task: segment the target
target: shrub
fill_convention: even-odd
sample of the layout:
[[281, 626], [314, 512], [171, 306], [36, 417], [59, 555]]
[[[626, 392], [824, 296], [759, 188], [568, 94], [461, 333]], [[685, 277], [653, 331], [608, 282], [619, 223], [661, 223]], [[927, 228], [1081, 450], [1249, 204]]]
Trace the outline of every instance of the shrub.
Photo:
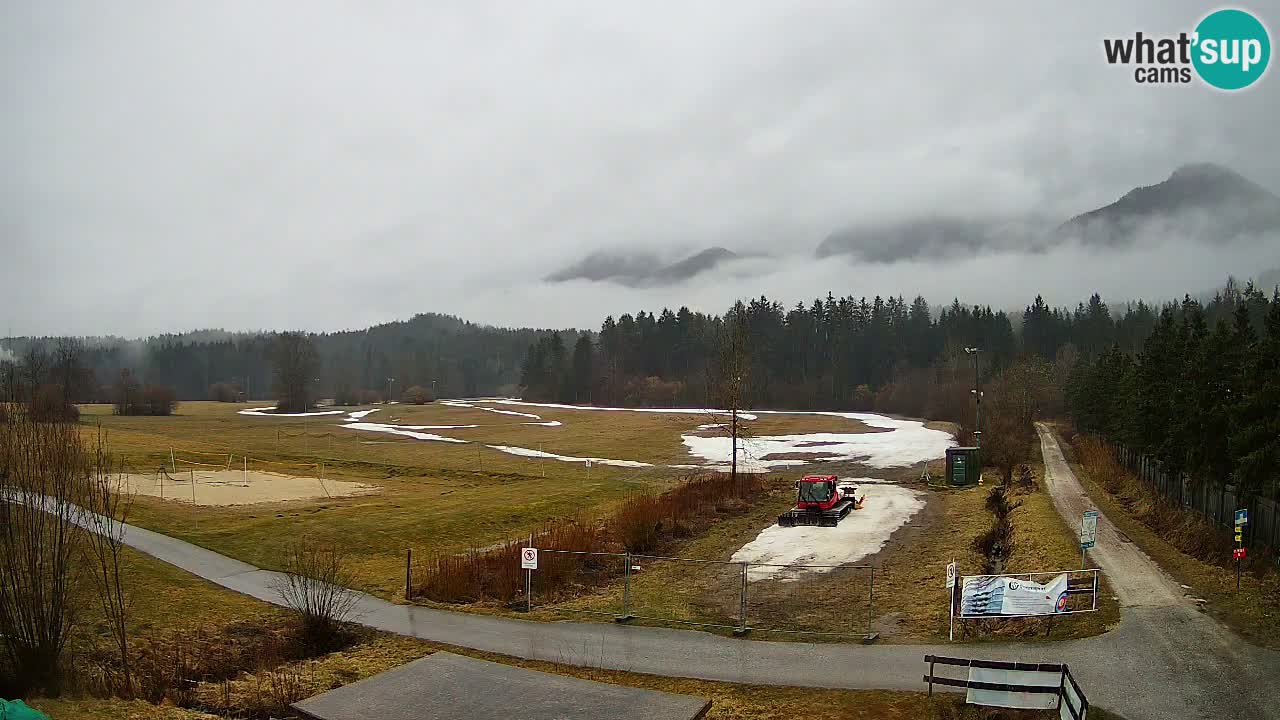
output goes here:
[[859, 384], [853, 391], [851, 397], [851, 407], [856, 411], [868, 411], [872, 410], [876, 403], [876, 394], [868, 384]]
[[141, 387], [131, 372], [125, 368], [121, 373], [114, 389], [114, 415], [151, 415], [164, 416], [171, 415], [176, 408], [176, 392], [173, 387], [148, 384]]
[[31, 418], [38, 422], [74, 422], [79, 420], [79, 411], [76, 406], [66, 401], [60, 386], [51, 384], [45, 384], [38, 387], [31, 404]]
[[341, 406], [353, 406], [381, 402], [382, 398], [382, 394], [376, 390], [358, 389], [348, 387], [338, 389], [335, 393], [334, 404]]
[[208, 398], [213, 401], [222, 402], [239, 402], [242, 393], [238, 384], [226, 382], [219, 382], [210, 386], [208, 390]]
[[123, 414], [158, 416], [167, 416], [172, 414], [177, 406], [175, 389], [170, 386], [152, 385], [148, 384], [143, 387], [139, 396], [135, 402], [129, 406], [129, 412]]
[[403, 397], [405, 403], [420, 405], [433, 402], [435, 398], [430, 390], [418, 385], [414, 385], [405, 390]]
[[354, 609], [358, 596], [350, 589], [355, 583], [355, 576], [348, 568], [345, 552], [340, 544], [333, 542], [323, 542], [308, 535], [286, 546], [281, 564], [284, 573], [276, 588], [287, 606], [298, 615], [306, 646], [315, 651], [327, 650], [343, 639], [342, 627]]
[[[613, 514], [600, 522], [568, 521], [553, 523], [532, 538], [537, 547], [581, 553], [621, 552], [646, 553], [661, 549], [666, 543], [689, 536], [714, 522], [719, 514], [742, 511], [750, 506], [750, 499], [768, 489], [767, 478], [756, 474], [740, 474], [737, 489], [729, 474], [712, 474], [690, 478], [662, 494], [638, 494], [627, 497]], [[510, 602], [523, 595], [524, 577], [519, 567], [519, 550], [526, 545], [524, 539], [510, 541], [500, 546], [459, 555], [437, 555], [428, 559], [423, 570], [413, 580], [412, 593], [437, 602], [464, 603], [487, 601]], [[540, 556], [535, 591], [540, 602], [570, 596], [620, 575], [624, 568], [616, 557], [546, 553]]]

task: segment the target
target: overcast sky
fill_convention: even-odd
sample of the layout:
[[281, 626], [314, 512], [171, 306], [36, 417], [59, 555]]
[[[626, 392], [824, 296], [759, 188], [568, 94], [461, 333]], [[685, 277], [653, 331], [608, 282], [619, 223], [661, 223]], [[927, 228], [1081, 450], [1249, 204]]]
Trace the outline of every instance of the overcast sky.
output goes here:
[[[1280, 81], [1274, 69], [1256, 87], [1232, 95], [1193, 85], [1139, 87], [1130, 70], [1105, 65], [1101, 38], [1190, 30], [1214, 3], [1109, 3], [631, 2], [166, 2], [7, 2], [0, 11], [0, 244], [0, 332], [134, 335], [199, 327], [337, 329], [435, 311], [493, 324], [597, 327], [604, 314], [683, 305], [718, 313], [734, 298], [767, 294], [789, 304], [827, 294], [901, 294], [1019, 306], [1041, 291], [1054, 303], [1071, 303], [1095, 289], [1116, 299], [1179, 294], [1280, 264], [1275, 242], [1212, 248], [1165, 238], [1108, 253], [1064, 246], [1041, 254], [993, 251], [962, 263], [926, 259], [865, 266], [812, 253], [836, 227], [932, 215], [1066, 218], [1113, 201], [1133, 187], [1158, 182], [1187, 161], [1214, 161], [1280, 192]], [[600, 249], [650, 250], [670, 260], [714, 244], [773, 255], [660, 289], [587, 282], [545, 283], [545, 275]]]

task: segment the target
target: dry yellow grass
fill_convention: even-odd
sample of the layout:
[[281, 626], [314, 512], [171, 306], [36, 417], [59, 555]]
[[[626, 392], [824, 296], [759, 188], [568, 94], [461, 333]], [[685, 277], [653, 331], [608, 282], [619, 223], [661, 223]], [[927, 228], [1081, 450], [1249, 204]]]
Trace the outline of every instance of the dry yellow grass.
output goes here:
[[[179, 459], [224, 462], [204, 453], [229, 453], [273, 462], [324, 463], [325, 477], [375, 484], [382, 490], [375, 495], [232, 507], [201, 507], [139, 496], [132, 515], [137, 523], [263, 567], [276, 568], [281, 545], [302, 532], [340, 537], [351, 553], [361, 588], [389, 598], [402, 597], [405, 552], [453, 552], [492, 544], [536, 530], [550, 519], [601, 515], [630, 492], [667, 487], [687, 471], [667, 468], [633, 469], [596, 465], [589, 470], [580, 464], [518, 457], [470, 444], [404, 440], [339, 428], [332, 416], [306, 419], [243, 416], [237, 412], [251, 405], [204, 402], [183, 403], [173, 417], [123, 417], [111, 415], [110, 406], [84, 406], [82, 419], [107, 429], [109, 448], [137, 469], [168, 464], [171, 447]], [[714, 418], [698, 415], [502, 407], [562, 421], [565, 425], [552, 428], [519, 424], [525, 418], [439, 404], [383, 406], [365, 419], [423, 425], [484, 424], [483, 428], [441, 431], [460, 438], [543, 449], [548, 452], [661, 462], [690, 462], [678, 436]], [[862, 424], [830, 416], [764, 416], [758, 423], [767, 432], [806, 432], [822, 429], [858, 430]], [[288, 437], [302, 431], [323, 437]]]

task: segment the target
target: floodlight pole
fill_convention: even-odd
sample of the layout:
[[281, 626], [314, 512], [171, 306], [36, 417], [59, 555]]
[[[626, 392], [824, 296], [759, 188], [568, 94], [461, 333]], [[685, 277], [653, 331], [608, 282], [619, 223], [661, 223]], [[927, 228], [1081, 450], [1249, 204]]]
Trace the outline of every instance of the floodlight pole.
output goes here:
[[983, 394], [980, 386], [979, 367], [979, 354], [984, 351], [977, 347], [965, 347], [963, 351], [972, 356], [975, 376], [973, 393], [975, 397], [976, 405], [976, 422], [974, 434], [974, 441], [975, 447], [981, 448], [981, 403]]
[[392, 385], [396, 379], [392, 377], [387, 377], [388, 386], [388, 390], [387, 403], [389, 404], [392, 399]]

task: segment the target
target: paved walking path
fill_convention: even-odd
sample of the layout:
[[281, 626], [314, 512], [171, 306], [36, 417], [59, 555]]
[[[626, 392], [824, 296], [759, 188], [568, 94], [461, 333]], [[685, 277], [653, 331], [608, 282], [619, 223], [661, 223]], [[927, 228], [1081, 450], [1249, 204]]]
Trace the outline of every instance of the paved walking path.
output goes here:
[[[559, 663], [709, 680], [807, 687], [922, 690], [925, 653], [989, 659], [1068, 663], [1092, 703], [1120, 712], [1130, 720], [1162, 720], [1166, 718], [1280, 718], [1280, 696], [1269, 687], [1280, 675], [1280, 653], [1250, 646], [1181, 599], [1157, 589], [1171, 582], [1147, 559], [1145, 567], [1105, 518], [1099, 518], [1100, 542], [1094, 556], [1123, 600], [1121, 627], [1102, 636], [1072, 641], [1016, 644], [880, 645], [817, 644], [736, 639], [696, 631], [624, 626], [610, 623], [544, 623], [400, 605], [360, 593], [356, 621], [372, 628], [466, 648]], [[140, 527], [126, 526], [124, 539], [129, 546], [223, 586], [275, 604], [283, 604], [276, 588], [282, 576]], [[1051, 433], [1040, 427], [1049, 489], [1070, 523], [1076, 523], [1083, 493]]]

